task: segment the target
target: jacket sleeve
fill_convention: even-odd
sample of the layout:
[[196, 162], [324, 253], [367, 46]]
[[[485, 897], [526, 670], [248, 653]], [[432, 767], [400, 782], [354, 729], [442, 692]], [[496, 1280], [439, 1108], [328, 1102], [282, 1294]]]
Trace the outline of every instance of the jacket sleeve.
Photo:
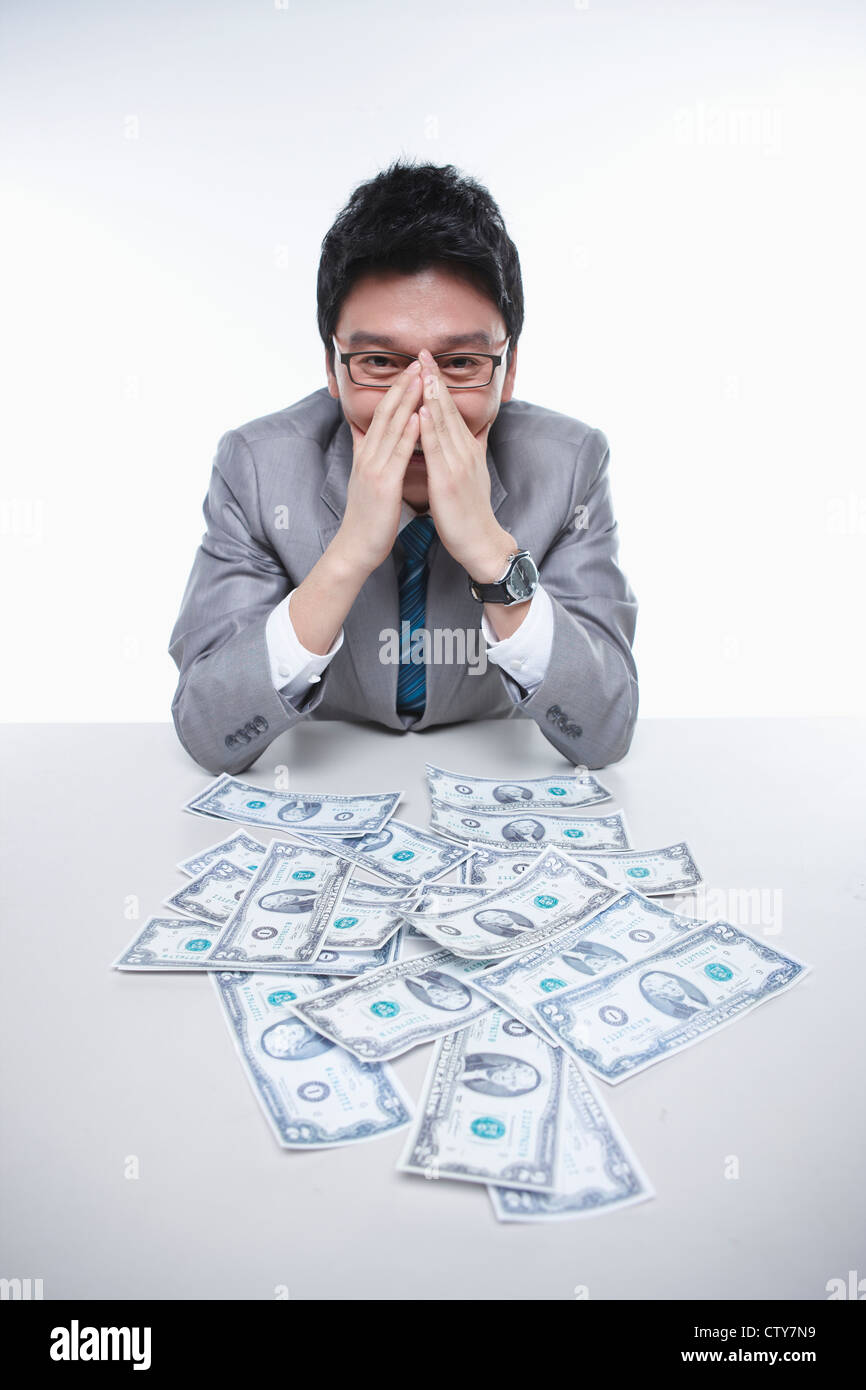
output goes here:
[[602, 431], [592, 430], [580, 448], [570, 509], [562, 528], [539, 564], [539, 576], [553, 602], [554, 628], [550, 660], [542, 683], [529, 695], [503, 673], [506, 689], [520, 712], [534, 719], [547, 739], [573, 764], [595, 769], [622, 759], [630, 747], [638, 710], [638, 680], [632, 652], [638, 601], [617, 563], [618, 535], [609, 482], [609, 445]]
[[203, 508], [206, 529], [192, 567], [168, 649], [180, 673], [171, 709], [178, 738], [192, 758], [211, 773], [240, 773], [252, 765], [276, 737], [311, 712], [323, 699], [325, 675], [303, 704], [288, 701], [273, 686], [265, 630], [269, 614], [292, 588], [289, 576], [266, 540], [260, 515], [254, 466], [249, 447], [239, 433], [230, 430], [220, 439]]

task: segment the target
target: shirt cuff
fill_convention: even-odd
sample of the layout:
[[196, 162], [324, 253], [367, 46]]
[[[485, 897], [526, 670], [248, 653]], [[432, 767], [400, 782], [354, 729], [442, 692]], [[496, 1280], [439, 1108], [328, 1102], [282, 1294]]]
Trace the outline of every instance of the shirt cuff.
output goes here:
[[554, 617], [552, 601], [544, 588], [539, 584], [534, 593], [523, 621], [513, 634], [500, 640], [496, 636], [484, 612], [481, 617], [481, 627], [487, 646], [487, 656], [530, 695], [541, 684], [547, 672], [551, 655], [554, 629]]
[[291, 619], [290, 604], [294, 589], [270, 613], [266, 622], [265, 633], [272, 683], [280, 695], [291, 700], [308, 692], [310, 686], [320, 681], [322, 673], [343, 644], [344, 636], [342, 628], [328, 652], [324, 654], [310, 653], [298, 640]]

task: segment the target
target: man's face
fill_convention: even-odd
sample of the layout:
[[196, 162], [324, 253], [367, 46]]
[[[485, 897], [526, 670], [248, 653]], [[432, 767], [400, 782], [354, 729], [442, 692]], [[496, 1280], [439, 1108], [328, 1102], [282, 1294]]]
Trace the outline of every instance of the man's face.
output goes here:
[[284, 1057], [289, 1056], [305, 1042], [307, 1031], [306, 1025], [288, 1021], [270, 1028], [268, 1039], [268, 1045], [271, 1055]]
[[504, 927], [510, 927], [513, 923], [510, 915], [507, 911], [497, 910], [486, 910], [476, 913], [476, 920], [478, 924], [483, 926]]
[[[344, 300], [334, 336], [342, 351], [379, 346], [415, 356], [425, 347], [434, 355], [471, 344], [453, 345], [446, 340], [457, 334], [487, 333], [490, 344], [474, 343], [476, 350], [501, 353], [507, 336], [504, 320], [491, 299], [464, 277], [436, 266], [410, 275], [391, 271], [370, 272], [359, 279]], [[471, 433], [486, 450], [487, 435], [501, 405], [512, 398], [516, 365], [516, 348], [507, 371], [505, 361], [497, 368], [489, 387], [451, 391], [451, 398]], [[352, 384], [346, 367], [336, 359], [333, 373], [325, 355], [329, 393], [341, 402], [344, 415], [362, 432], [368, 431], [375, 410], [387, 392]], [[428, 502], [424, 455], [413, 455], [406, 469], [403, 498], [416, 509], [423, 510]], [[369, 341], [351, 341], [353, 334], [370, 334]], [[423, 402], [419, 391], [418, 406]]]
[[518, 835], [532, 837], [538, 827], [538, 823], [534, 819], [526, 817], [521, 817], [510, 822], [511, 829]]
[[536, 1077], [534, 1069], [527, 1064], [516, 1061], [500, 1064], [492, 1068], [489, 1075], [491, 1081], [499, 1084], [511, 1092], [516, 1093], [534, 1089], [536, 1084]]
[[522, 801], [531, 799], [531, 792], [521, 786], [514, 784], [501, 784], [495, 789], [498, 794], [497, 799], [501, 800], [516, 801]]
[[684, 991], [677, 981], [667, 975], [657, 972], [652, 972], [644, 978], [644, 984], [652, 992], [673, 1002], [685, 1002], [687, 997]]
[[466, 992], [457, 984], [450, 986], [446, 984], [424, 980], [424, 985], [431, 1000], [441, 1008], [454, 1011], [463, 1009], [467, 1003]]

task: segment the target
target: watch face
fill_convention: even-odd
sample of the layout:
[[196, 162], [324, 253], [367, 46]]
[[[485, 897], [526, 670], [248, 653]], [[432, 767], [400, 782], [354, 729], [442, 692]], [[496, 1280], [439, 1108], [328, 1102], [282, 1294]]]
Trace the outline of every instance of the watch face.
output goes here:
[[523, 556], [516, 560], [507, 581], [507, 588], [516, 601], [531, 597], [537, 585], [538, 571], [532, 559], [528, 556]]

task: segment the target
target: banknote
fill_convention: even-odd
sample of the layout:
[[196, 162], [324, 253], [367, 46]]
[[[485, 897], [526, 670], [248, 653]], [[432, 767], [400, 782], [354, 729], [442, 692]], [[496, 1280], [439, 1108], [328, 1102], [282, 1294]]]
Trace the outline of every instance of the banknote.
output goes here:
[[253, 878], [254, 873], [226, 859], [218, 859], [189, 883], [164, 900], [165, 905], [216, 925], [224, 925], [236, 909]]
[[534, 1006], [546, 1028], [570, 1056], [613, 1085], [734, 1022], [739, 1016], [794, 985], [810, 970], [806, 964], [775, 949], [726, 922], [718, 921], [699, 927], [671, 945], [596, 982], [562, 991]]
[[429, 763], [425, 767], [430, 796], [467, 810], [488, 810], [493, 812], [513, 814], [523, 810], [558, 812], [611, 800], [611, 793], [589, 772], [577, 775], [511, 780], [476, 777], [450, 772]]
[[219, 942], [210, 956], [211, 961], [236, 969], [244, 966], [267, 971], [291, 970], [297, 963], [311, 963], [317, 959], [332, 917], [337, 910], [352, 872], [353, 864], [322, 849], [301, 843], [273, 840], [244, 896], [224, 928]]
[[557, 933], [561, 917], [567, 915], [571, 919], [577, 914], [589, 916], [619, 897], [619, 890], [599, 880], [579, 864], [557, 850], [548, 850], [515, 882], [492, 892], [475, 901], [432, 914], [421, 910], [406, 914], [406, 920], [438, 944], [465, 958], [494, 960], [527, 949]]
[[334, 949], [328, 946], [327, 939], [313, 962], [306, 964], [294, 964], [293, 973], [301, 974], [327, 971], [332, 976], [342, 978], [356, 977], [377, 969], [400, 958], [403, 934], [402, 928], [377, 950], [355, 949]]
[[[404, 899], [403, 910], [413, 915], [416, 911], [429, 913], [476, 901], [487, 894], [487, 888], [465, 886], [461, 884], [446, 884], [439, 881], [419, 886], [412, 898]], [[429, 937], [412, 923], [412, 916], [403, 916], [404, 932], [407, 938], [423, 939], [429, 944]]]
[[380, 880], [362, 879], [360, 870], [353, 875], [350, 890], [352, 897], [366, 904], [392, 907], [398, 902], [404, 906], [414, 901], [416, 897], [427, 890], [427, 885], [388, 885]]
[[[223, 965], [210, 959], [225, 929], [206, 922], [193, 921], [189, 918], [151, 916], [112, 965], [114, 969], [133, 971], [202, 971], [224, 969]], [[292, 974], [320, 974], [327, 971], [336, 978], [356, 977], [399, 959], [403, 931], [399, 931], [379, 950], [332, 950], [324, 946], [314, 961], [308, 964], [293, 962]]]
[[178, 863], [177, 868], [190, 877], [197, 877], [218, 860], [227, 859], [236, 866], [255, 872], [265, 852], [266, 846], [254, 838], [242, 832], [237, 832], [222, 841], [203, 850], [196, 855]]
[[474, 886], [485, 885], [488, 891], [511, 883], [533, 863], [544, 850], [544, 846], [529, 852], [519, 852], [501, 851], [488, 846], [477, 845], [472, 857], [459, 866], [458, 870], [462, 883]]
[[366, 1141], [388, 1135], [405, 1126], [412, 1117], [412, 1105], [395, 1075], [386, 1064], [361, 1064], [347, 1052], [311, 1029], [291, 1010], [297, 999], [315, 993], [317, 977], [275, 976], [269, 973], [220, 971], [211, 976], [234, 1045], [252, 1089], [280, 1146], [290, 1149], [315, 1149]]
[[357, 839], [341, 839], [329, 840], [304, 831], [290, 832], [294, 837], [330, 850], [350, 860], [368, 872], [393, 884], [410, 887], [442, 877], [472, 853], [469, 847], [394, 818], [380, 832]]
[[404, 900], [404, 908], [414, 912], [430, 914], [451, 909], [460, 906], [468, 906], [489, 895], [487, 887], [436, 882], [422, 885], [411, 899]]
[[504, 1222], [550, 1222], [567, 1220], [619, 1210], [655, 1196], [654, 1190], [622, 1133], [594, 1086], [574, 1063], [567, 1063], [556, 1192], [550, 1194], [489, 1186], [488, 1191], [498, 1220]]
[[603, 974], [610, 974], [634, 960], [642, 958], [684, 935], [700, 924], [698, 920], [673, 913], [634, 891], [623, 894], [594, 914], [576, 916], [544, 942], [492, 966], [477, 978], [477, 986], [497, 1004], [546, 1035], [543, 1021], [535, 1011], [535, 1004], [560, 991], [578, 987]]
[[555, 1192], [560, 1104], [565, 1072], [565, 1056], [520, 1022], [496, 1008], [457, 1033], [446, 1035], [435, 1046], [419, 1108], [397, 1169], [433, 1178], [449, 1178], [545, 1192]]
[[391, 817], [401, 797], [401, 792], [353, 795], [308, 792], [291, 794], [287, 792], [258, 787], [223, 773], [216, 778], [186, 804], [184, 809], [195, 814], [237, 821], [279, 831], [304, 827], [322, 835], [328, 834], [343, 837], [358, 837], [379, 831]]
[[296, 1012], [309, 1024], [363, 1061], [385, 1061], [461, 1028], [494, 1008], [490, 1000], [471, 989], [471, 978], [482, 966], [478, 963], [459, 960], [447, 950], [439, 950], [377, 970], [356, 981], [336, 985], [323, 994], [296, 1005]]
[[341, 901], [339, 911], [330, 922], [324, 944], [339, 950], [378, 950], [404, 925], [404, 918], [394, 910], [397, 903], [406, 904], [406, 892], [404, 888], [382, 884], [366, 884], [353, 879]]
[[620, 887], [634, 889], [649, 896], [671, 894], [693, 888], [703, 881], [690, 850], [684, 841], [653, 850], [632, 850], [616, 853], [600, 853], [587, 856], [578, 852], [576, 858], [600, 877]]
[[112, 964], [112, 968], [127, 971], [157, 971], [162, 970], [201, 971], [207, 968], [205, 964], [224, 929], [207, 922], [193, 920], [187, 917], [150, 916], [131, 941]]
[[602, 849], [606, 850], [627, 849], [630, 845], [624, 814], [620, 811], [596, 818], [557, 816], [546, 813], [509, 815], [486, 812], [469, 813], [431, 797], [431, 827], [435, 830], [472, 844], [488, 845], [525, 854], [528, 848], [554, 847], [573, 851]]

